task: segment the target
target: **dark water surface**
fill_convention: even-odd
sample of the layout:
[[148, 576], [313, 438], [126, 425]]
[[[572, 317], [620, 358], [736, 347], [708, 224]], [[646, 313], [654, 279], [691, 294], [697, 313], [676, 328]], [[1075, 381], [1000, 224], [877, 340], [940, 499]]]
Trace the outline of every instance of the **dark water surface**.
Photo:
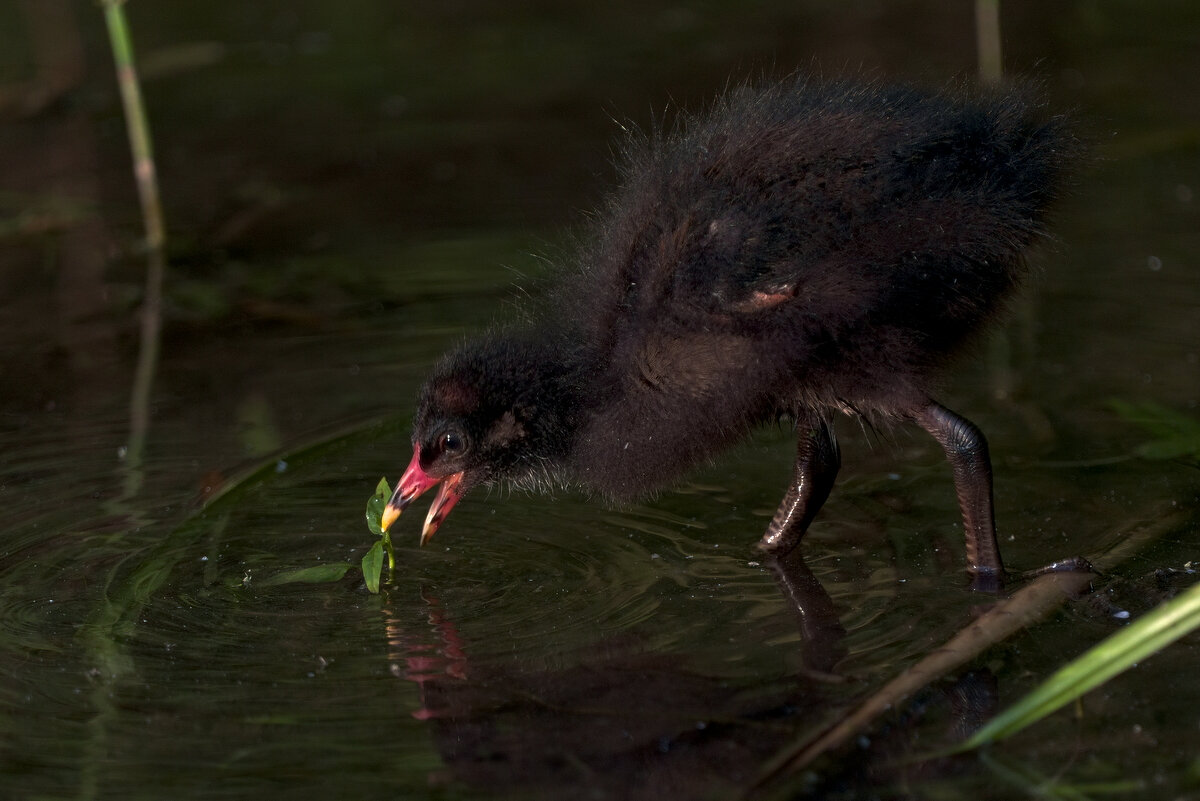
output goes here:
[[[375, 798], [731, 798], [749, 790], [780, 751], [829, 723], [953, 635], [993, 600], [966, 587], [958, 512], [948, 471], [932, 440], [906, 429], [866, 433], [843, 421], [844, 468], [832, 498], [803, 545], [804, 563], [761, 564], [751, 547], [768, 521], [790, 471], [791, 434], [768, 429], [689, 481], [643, 505], [615, 510], [568, 492], [552, 497], [476, 493], [461, 503], [428, 548], [415, 547], [422, 510], [397, 524], [398, 566], [381, 596], [367, 593], [356, 565], [371, 543], [362, 510], [380, 474], [394, 481], [406, 462], [412, 398], [424, 372], [447, 345], [509, 312], [517, 278], [533, 285], [569, 246], [567, 233], [602, 196], [617, 118], [644, 125], [664, 108], [697, 107], [733, 77], [810, 67], [940, 83], [975, 69], [970, 4], [917, 3], [655, 4], [189, 2], [128, 4], [143, 63], [171, 237], [162, 344], [143, 454], [130, 449], [130, 406], [144, 265], [137, 251], [139, 221], [108, 52], [93, 4], [69, 4], [84, 51], [78, 83], [37, 114], [13, 100], [36, 69], [37, 3], [0, 3], [0, 509], [0, 797], [30, 799], [316, 797]], [[1051, 105], [1075, 110], [1096, 154], [1058, 214], [1057, 242], [1036, 257], [1043, 273], [1002, 331], [948, 377], [945, 401], [981, 425], [992, 443], [1002, 547], [1016, 570], [1086, 553], [1110, 568], [1093, 590], [929, 687], [843, 749], [762, 790], [758, 797], [1019, 798], [1049, 786], [1062, 797], [1196, 797], [1200, 790], [1198, 639], [1193, 635], [1000, 747], [953, 761], [904, 763], [950, 744], [1093, 643], [1192, 582], [1191, 562], [1200, 559], [1200, 474], [1196, 458], [1138, 449], [1157, 435], [1111, 403], [1114, 398], [1200, 421], [1200, 17], [1191, 3], [1005, 3], [1007, 66], [1042, 78]], [[341, 580], [300, 584], [289, 570], [353, 563]], [[70, 44], [71, 15], [48, 26]]]

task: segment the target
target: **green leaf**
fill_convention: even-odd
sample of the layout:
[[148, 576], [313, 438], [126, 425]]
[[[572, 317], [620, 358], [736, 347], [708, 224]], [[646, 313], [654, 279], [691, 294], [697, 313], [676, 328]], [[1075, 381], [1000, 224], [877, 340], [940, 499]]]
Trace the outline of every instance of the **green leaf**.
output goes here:
[[372, 593], [378, 593], [383, 564], [383, 543], [381, 539], [374, 543], [362, 560], [362, 570], [367, 589]]
[[341, 579], [352, 566], [350, 563], [340, 562], [325, 564], [284, 572], [254, 583], [258, 586], [275, 586], [292, 583], [324, 583], [335, 582]]
[[393, 492], [384, 476], [378, 483], [373, 496], [368, 500], [366, 511], [366, 519], [369, 530], [377, 536], [383, 537], [381, 518], [383, 511]]
[[1158, 460], [1175, 459], [1187, 457], [1200, 458], [1200, 436], [1181, 436], [1176, 438], [1153, 440], [1142, 444], [1136, 449], [1136, 453], [1143, 458], [1151, 460]]
[[1121, 672], [1147, 658], [1200, 626], [1200, 584], [1196, 584], [1172, 600], [1161, 605], [1090, 649], [1081, 656], [1063, 667], [1014, 705], [997, 716], [965, 742], [958, 750], [969, 750], [1006, 738], [1071, 702]]
[[1157, 460], [1187, 458], [1200, 460], [1200, 420], [1152, 401], [1132, 402], [1113, 398], [1108, 404], [1118, 415], [1128, 422], [1138, 425], [1154, 438], [1136, 448], [1137, 455], [1147, 459]]

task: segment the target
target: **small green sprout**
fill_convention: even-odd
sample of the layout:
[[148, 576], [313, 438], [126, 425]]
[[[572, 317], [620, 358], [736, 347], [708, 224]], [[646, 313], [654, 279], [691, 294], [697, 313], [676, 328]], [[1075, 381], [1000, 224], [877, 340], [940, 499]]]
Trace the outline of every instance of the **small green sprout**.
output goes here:
[[395, 569], [395, 559], [390, 534], [382, 529], [381, 517], [384, 509], [393, 492], [385, 477], [380, 479], [373, 495], [368, 501], [366, 509], [366, 519], [368, 527], [372, 533], [379, 537], [362, 559], [362, 570], [367, 589], [372, 593], [378, 593], [383, 565], [383, 555], [387, 555], [389, 573]]

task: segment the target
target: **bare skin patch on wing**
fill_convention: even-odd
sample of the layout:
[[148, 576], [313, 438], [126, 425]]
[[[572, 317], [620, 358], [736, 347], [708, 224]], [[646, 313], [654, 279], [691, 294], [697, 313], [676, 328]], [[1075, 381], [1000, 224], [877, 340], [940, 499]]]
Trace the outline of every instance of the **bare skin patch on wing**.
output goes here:
[[741, 313], [749, 313], [773, 308], [796, 297], [795, 289], [788, 287], [778, 292], [769, 292], [754, 291], [748, 298], [733, 305], [735, 311]]

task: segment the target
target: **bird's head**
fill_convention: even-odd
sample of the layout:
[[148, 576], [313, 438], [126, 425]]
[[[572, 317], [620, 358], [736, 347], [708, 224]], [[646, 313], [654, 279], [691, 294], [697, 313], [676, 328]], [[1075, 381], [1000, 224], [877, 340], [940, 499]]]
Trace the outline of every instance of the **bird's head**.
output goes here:
[[574, 376], [567, 353], [547, 343], [497, 334], [466, 345], [444, 357], [421, 390], [412, 439], [413, 456], [383, 514], [382, 523], [385, 532], [408, 505], [429, 488], [441, 484], [422, 531], [421, 544], [427, 542], [456, 503], [472, 487], [503, 481], [519, 482], [545, 474], [547, 465], [569, 448], [577, 405]]

